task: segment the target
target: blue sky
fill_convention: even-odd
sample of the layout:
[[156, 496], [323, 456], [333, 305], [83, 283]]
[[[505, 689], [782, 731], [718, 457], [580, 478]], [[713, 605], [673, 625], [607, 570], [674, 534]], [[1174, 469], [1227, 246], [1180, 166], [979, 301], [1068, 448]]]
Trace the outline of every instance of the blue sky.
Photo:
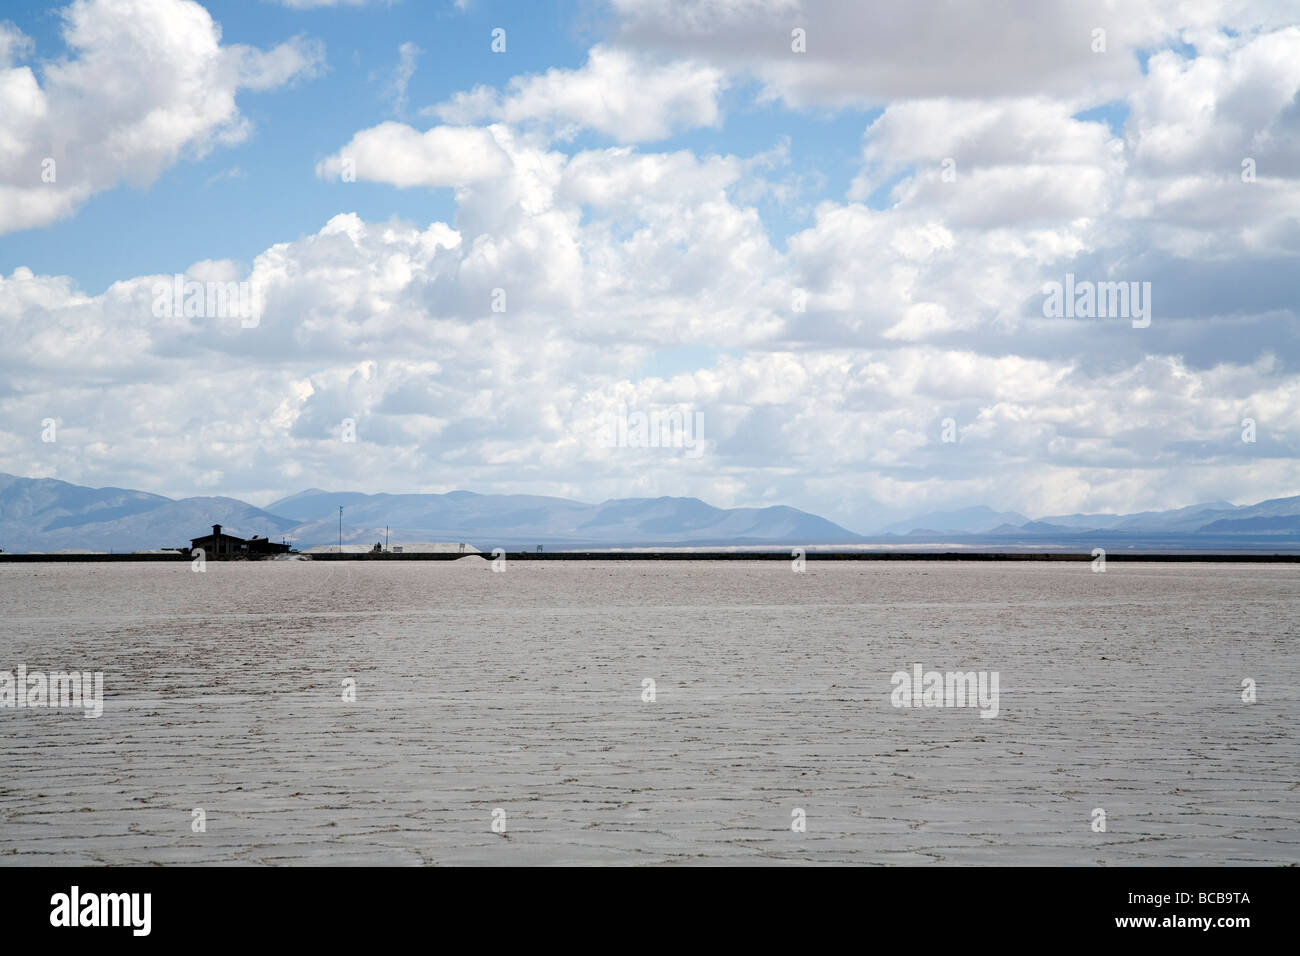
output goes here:
[[[0, 17], [0, 328], [11, 348], [0, 362], [0, 471], [177, 494], [224, 493], [263, 503], [309, 486], [377, 491], [514, 491], [586, 498], [693, 494], [720, 505], [794, 504], [862, 532], [922, 511], [979, 504], [1031, 514], [1176, 507], [1217, 498], [1243, 503], [1300, 491], [1300, 358], [1295, 347], [1300, 281], [1300, 29], [1287, 5], [1145, 2], [1119, 12], [1101, 2], [1005, 2], [996, 17], [925, 2], [885, 7], [815, 0], [370, 3], [84, 0]], [[1042, 314], [1043, 286], [1071, 274], [1083, 281], [1151, 283], [1156, 316], [1143, 328], [1119, 314], [1056, 320]], [[674, 447], [610, 448], [601, 437], [620, 408], [703, 412], [708, 454], [688, 459]], [[159, 316], [153, 288], [176, 274], [198, 283], [245, 282], [258, 303], [256, 324], [221, 315]], [[41, 182], [41, 162], [58, 154], [58, 182]], [[46, 418], [60, 424], [57, 443], [40, 439]], [[506, 53], [490, 50], [495, 27], [506, 29]], [[951, 417], [960, 440], [939, 438]]]
[[[198, 259], [227, 258], [248, 262], [272, 243], [312, 233], [343, 206], [372, 222], [398, 217], [418, 222], [453, 221], [456, 209], [451, 188], [401, 193], [365, 182], [347, 185], [318, 179], [313, 166], [357, 130], [382, 118], [421, 121], [419, 110], [476, 85], [503, 87], [514, 75], [583, 65], [590, 43], [600, 38], [602, 19], [591, 4], [551, 1], [508, 5], [478, 3], [459, 11], [450, 4], [395, 4], [378, 17], [366, 7], [346, 6], [300, 11], [269, 3], [206, 3], [226, 42], [259, 45], [304, 34], [324, 41], [329, 63], [314, 79], [241, 96], [241, 111], [256, 127], [255, 135], [242, 143], [172, 167], [145, 189], [122, 185], [97, 196], [75, 219], [0, 237], [0, 261], [73, 276], [86, 292], [98, 293], [122, 276], [182, 271]], [[881, 110], [868, 108], [793, 114], [775, 105], [752, 103], [752, 87], [735, 90], [724, 127], [685, 130], [655, 143], [656, 150], [753, 155], [789, 142], [791, 166], [815, 176], [828, 194], [844, 195], [859, 165], [861, 132]], [[36, 60], [67, 56], [56, 8], [23, 11], [10, 19], [35, 42]], [[401, 44], [410, 41], [422, 50], [407, 89], [407, 106], [399, 116], [391, 93]], [[809, 212], [762, 203], [759, 207], [776, 243], [809, 222]], [[588, 131], [565, 145], [570, 150], [602, 148], [614, 144], [610, 137]], [[507, 53], [491, 52], [491, 30], [507, 23]], [[871, 202], [887, 205], [883, 189]]]
[[[97, 293], [122, 276], [182, 271], [194, 261], [211, 258], [250, 260], [272, 243], [311, 233], [343, 206], [371, 221], [398, 216], [420, 221], [451, 219], [456, 211], [449, 190], [402, 194], [361, 182], [341, 198], [339, 183], [321, 182], [314, 174], [315, 163], [357, 129], [394, 114], [389, 90], [402, 42], [413, 41], [424, 51], [409, 86], [409, 113], [477, 84], [501, 85], [519, 70], [539, 71], [554, 65], [579, 66], [587, 53], [575, 21], [580, 4], [569, 2], [518, 3], [510, 12], [507, 55], [493, 55], [489, 49], [494, 10], [484, 3], [459, 12], [447, 4], [397, 3], [376, 18], [373, 10], [351, 6], [301, 11], [263, 2], [213, 2], [205, 5], [221, 28], [223, 42], [259, 45], [304, 34], [324, 41], [329, 63], [318, 77], [272, 90], [241, 95], [240, 109], [256, 126], [256, 134], [243, 143], [172, 167], [144, 190], [122, 185], [100, 195], [73, 219], [16, 235], [0, 236], [0, 261], [74, 276], [86, 291]], [[56, 8], [30, 8], [3, 15], [34, 40], [36, 60], [67, 56]]]

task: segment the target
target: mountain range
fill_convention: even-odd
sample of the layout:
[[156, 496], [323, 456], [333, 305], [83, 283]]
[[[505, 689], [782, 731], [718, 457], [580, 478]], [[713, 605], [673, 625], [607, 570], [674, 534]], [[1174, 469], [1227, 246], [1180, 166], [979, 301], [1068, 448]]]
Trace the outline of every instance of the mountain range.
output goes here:
[[10, 552], [74, 550], [127, 551], [183, 546], [218, 523], [230, 534], [286, 539], [299, 549], [334, 543], [339, 539], [339, 506], [344, 507], [342, 538], [344, 544], [363, 544], [383, 540], [386, 527], [392, 541], [464, 541], [486, 551], [494, 547], [604, 547], [622, 545], [723, 545], [855, 542], [859, 536], [825, 519], [785, 506], [721, 509], [694, 498], [613, 499], [597, 504], [534, 495], [483, 495], [461, 490], [442, 494], [368, 494], [311, 489], [279, 500], [262, 509], [230, 497], [198, 497], [177, 500], [122, 488], [87, 488], [52, 479], [28, 479], [0, 473], [0, 548]]
[[31, 479], [0, 473], [0, 549], [12, 553], [70, 550], [123, 551], [181, 547], [219, 522], [227, 532], [245, 537], [261, 535], [304, 549], [339, 541], [339, 506], [343, 507], [342, 542], [367, 545], [383, 538], [386, 527], [392, 541], [463, 541], [481, 549], [683, 546], [842, 545], [898, 547], [947, 544], [998, 549], [1092, 546], [1102, 536], [1117, 546], [1167, 548], [1299, 549], [1300, 545], [1300, 496], [1273, 499], [1244, 507], [1216, 500], [1173, 510], [1122, 514], [1064, 514], [1034, 519], [985, 507], [930, 513], [884, 526], [874, 535], [860, 535], [816, 515], [785, 506], [722, 509], [695, 498], [670, 497], [614, 499], [594, 504], [547, 496], [478, 494], [464, 490], [440, 494], [369, 494], [308, 489], [260, 508], [230, 497], [194, 497], [179, 499], [124, 488], [90, 488], [52, 479]]

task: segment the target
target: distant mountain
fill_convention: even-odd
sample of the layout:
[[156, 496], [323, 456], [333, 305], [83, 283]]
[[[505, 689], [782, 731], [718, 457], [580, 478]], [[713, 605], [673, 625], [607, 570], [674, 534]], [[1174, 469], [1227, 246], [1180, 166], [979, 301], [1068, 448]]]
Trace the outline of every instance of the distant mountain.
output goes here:
[[236, 536], [264, 535], [275, 540], [286, 538], [301, 549], [338, 542], [339, 506], [343, 505], [343, 542], [366, 545], [382, 539], [387, 525], [392, 543], [423, 541], [463, 541], [478, 547], [591, 546], [794, 544], [834, 544], [860, 541], [860, 537], [820, 517], [787, 507], [720, 509], [694, 498], [614, 499], [596, 505], [552, 497], [521, 495], [481, 495], [466, 491], [437, 494], [372, 495], [312, 489], [281, 499], [264, 510], [230, 497], [177, 499], [119, 488], [92, 489], [50, 479], [29, 479], [0, 474], [0, 548], [7, 552], [72, 550], [123, 551], [186, 546], [191, 538], [208, 532], [215, 522]]
[[883, 532], [902, 532], [913, 538], [941, 540], [947, 537], [960, 539], [965, 547], [977, 547], [982, 538], [995, 547], [1081, 546], [1086, 537], [1090, 542], [1102, 532], [1111, 540], [1124, 542], [1127, 547], [1179, 548], [1242, 547], [1247, 538], [1261, 547], [1271, 547], [1283, 539], [1300, 538], [1300, 496], [1272, 499], [1249, 506], [1236, 506], [1226, 501], [1215, 501], [1164, 511], [1149, 511], [1131, 514], [1082, 514], [1054, 515], [1032, 521], [1014, 513], [999, 513], [982, 506], [955, 511], [930, 513], [887, 526]]
[[51, 479], [28, 479], [0, 473], [0, 549], [11, 552], [75, 550], [128, 551], [184, 546], [219, 522], [231, 534], [286, 539], [301, 549], [338, 543], [340, 505], [344, 544], [367, 545], [383, 540], [386, 525], [391, 542], [464, 542], [480, 549], [681, 546], [899, 545], [903, 534], [906, 547], [958, 543], [965, 548], [1017, 549], [1114, 547], [1164, 549], [1300, 549], [1300, 496], [1273, 499], [1242, 507], [1221, 500], [1167, 511], [1119, 515], [1060, 515], [1035, 520], [981, 506], [927, 514], [885, 527], [883, 536], [865, 538], [818, 516], [785, 506], [722, 509], [695, 498], [668, 497], [613, 499], [594, 504], [547, 496], [479, 494], [465, 490], [439, 494], [370, 494], [309, 489], [281, 499], [263, 509], [229, 497], [171, 498], [123, 488], [89, 488]]
[[1021, 525], [1030, 519], [1015, 512], [997, 512], [985, 506], [977, 506], [954, 511], [933, 512], [888, 525], [881, 529], [881, 533], [914, 534], [974, 533], [988, 531], [1002, 524]]
[[[1038, 523], [1088, 530], [1123, 528], [1127, 530], [1194, 530], [1219, 514], [1231, 512], [1237, 507], [1226, 501], [1217, 501], [1166, 511], [1151, 511], [1129, 514], [1079, 514], [1048, 516], [1038, 519]], [[1202, 517], [1198, 517], [1211, 512], [1215, 514]]]
[[859, 536], [820, 517], [787, 507], [719, 509], [695, 498], [612, 499], [596, 505], [559, 498], [527, 495], [480, 495], [465, 490], [441, 494], [377, 494], [305, 492], [268, 506], [279, 514], [300, 521], [292, 537], [304, 545], [336, 541], [339, 504], [344, 507], [344, 542], [378, 541], [386, 525], [408, 539], [466, 541], [482, 548], [541, 545], [560, 546], [596, 546], [670, 544], [845, 543], [859, 541]]
[[276, 512], [280, 506], [287, 506], [298, 499], [326, 494], [324, 490], [316, 488], [312, 488], [278, 500], [265, 507], [267, 511]]
[[1230, 517], [1218, 518], [1199, 528], [1197, 532], [1215, 534], [1266, 534], [1271, 535], [1300, 534], [1300, 495], [1286, 498], [1271, 499], [1254, 505], [1233, 510]]
[[1287, 516], [1263, 516], [1235, 519], [1219, 519], [1199, 530], [1205, 533], [1222, 534], [1300, 534], [1300, 515], [1291, 515]]
[[1282, 498], [1270, 499], [1251, 506], [1243, 506], [1232, 511], [1231, 519], [1239, 519], [1261, 517], [1283, 517], [1300, 514], [1300, 495]]
[[1068, 535], [1075, 534], [1084, 529], [1072, 528], [1064, 525], [1054, 524], [1043, 521], [1029, 521], [1018, 527], [1011, 525], [1004, 525], [988, 533], [993, 534], [1010, 534], [1019, 535], [1027, 533], [1049, 535]]
[[224, 497], [199, 497], [176, 500], [154, 494], [117, 488], [92, 489], [52, 479], [26, 479], [0, 473], [0, 547], [7, 552], [52, 552], [60, 550], [126, 551], [183, 546], [218, 522], [230, 533], [245, 536], [259, 534], [278, 539], [296, 523], [270, 514], [244, 502]]

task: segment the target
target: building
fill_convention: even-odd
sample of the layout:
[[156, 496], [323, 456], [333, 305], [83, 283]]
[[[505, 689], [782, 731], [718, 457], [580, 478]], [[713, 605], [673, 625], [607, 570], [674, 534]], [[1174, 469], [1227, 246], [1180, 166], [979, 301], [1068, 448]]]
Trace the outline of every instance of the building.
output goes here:
[[191, 549], [202, 549], [206, 559], [254, 558], [289, 553], [289, 544], [272, 542], [264, 537], [255, 536], [249, 539], [245, 539], [224, 533], [220, 524], [213, 524], [212, 533], [191, 540]]

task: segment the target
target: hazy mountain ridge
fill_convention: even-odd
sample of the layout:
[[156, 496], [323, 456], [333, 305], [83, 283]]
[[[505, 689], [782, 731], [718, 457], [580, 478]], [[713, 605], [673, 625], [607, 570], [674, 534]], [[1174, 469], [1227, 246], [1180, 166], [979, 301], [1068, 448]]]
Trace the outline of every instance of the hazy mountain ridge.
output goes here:
[[[1160, 512], [1145, 512], [1129, 515], [1099, 516], [1071, 515], [1046, 518], [1020, 526], [1019, 532], [1042, 534], [1076, 533], [1101, 530], [1120, 533], [1199, 534], [1265, 533], [1274, 534], [1294, 533], [1296, 529], [1295, 517], [1300, 516], [1300, 495], [1284, 498], [1272, 499], [1249, 506], [1234, 506], [1227, 502], [1216, 502]], [[1110, 517], [1110, 521], [1098, 522], [1085, 520], [1097, 517]]]
[[1016, 512], [997, 512], [985, 506], [976, 506], [959, 510], [934, 512], [892, 523], [881, 528], [880, 533], [890, 534], [929, 533], [975, 533], [984, 532], [1003, 524], [1019, 526], [1030, 519]]
[[[52, 479], [28, 479], [0, 473], [0, 547], [9, 552], [70, 550], [125, 551], [184, 546], [219, 522], [232, 534], [287, 539], [301, 549], [339, 541], [339, 506], [343, 505], [342, 541], [351, 545], [383, 541], [386, 525], [391, 541], [463, 541], [485, 550], [495, 547], [565, 547], [868, 544], [882, 539], [859, 535], [821, 517], [786, 506], [722, 509], [695, 498], [668, 497], [613, 499], [594, 504], [540, 495], [498, 495], [459, 491], [437, 494], [371, 494], [310, 489], [279, 499], [263, 509], [229, 497], [195, 497], [179, 499], [117, 487], [90, 488]], [[886, 526], [887, 538], [958, 540], [967, 548], [984, 541], [995, 547], [1069, 545], [1100, 534], [1124, 541], [1148, 536], [1170, 546], [1196, 546], [1197, 536], [1283, 540], [1300, 536], [1300, 494], [1239, 507], [1220, 500], [1159, 512], [1113, 515], [1058, 515], [1032, 520], [1016, 512], [999, 512], [983, 506], [927, 514]]]
[[483, 495], [465, 491], [436, 494], [369, 494], [311, 489], [280, 499], [264, 510], [233, 498], [187, 498], [179, 500], [117, 488], [92, 489], [50, 479], [28, 479], [0, 474], [0, 547], [9, 552], [71, 550], [124, 551], [183, 546], [218, 522], [232, 535], [286, 538], [301, 549], [339, 541], [339, 506], [343, 505], [342, 540], [348, 544], [367, 544], [383, 540], [386, 526], [391, 541], [464, 541], [480, 547], [599, 546], [652, 544], [843, 543], [858, 541], [858, 536], [818, 516], [787, 507], [720, 509], [693, 498], [615, 499], [596, 504], [535, 495]]
[[0, 473], [0, 547], [9, 552], [50, 552], [62, 550], [125, 551], [184, 546], [193, 537], [207, 532], [213, 523], [221, 523], [235, 534], [280, 537], [296, 523], [235, 499], [223, 497], [195, 497], [177, 500], [142, 492], [116, 488], [91, 489], [52, 479], [24, 479]]
[[824, 544], [860, 540], [855, 534], [820, 517], [787, 507], [720, 509], [694, 498], [612, 499], [595, 505], [561, 498], [529, 495], [488, 495], [457, 491], [443, 494], [390, 494], [328, 493], [302, 494], [270, 506], [302, 522], [293, 535], [303, 541], [324, 537], [324, 544], [336, 537], [339, 504], [344, 505], [344, 540], [379, 540], [385, 525], [422, 540], [463, 540], [481, 547], [547, 545], [738, 543], [817, 541]]

